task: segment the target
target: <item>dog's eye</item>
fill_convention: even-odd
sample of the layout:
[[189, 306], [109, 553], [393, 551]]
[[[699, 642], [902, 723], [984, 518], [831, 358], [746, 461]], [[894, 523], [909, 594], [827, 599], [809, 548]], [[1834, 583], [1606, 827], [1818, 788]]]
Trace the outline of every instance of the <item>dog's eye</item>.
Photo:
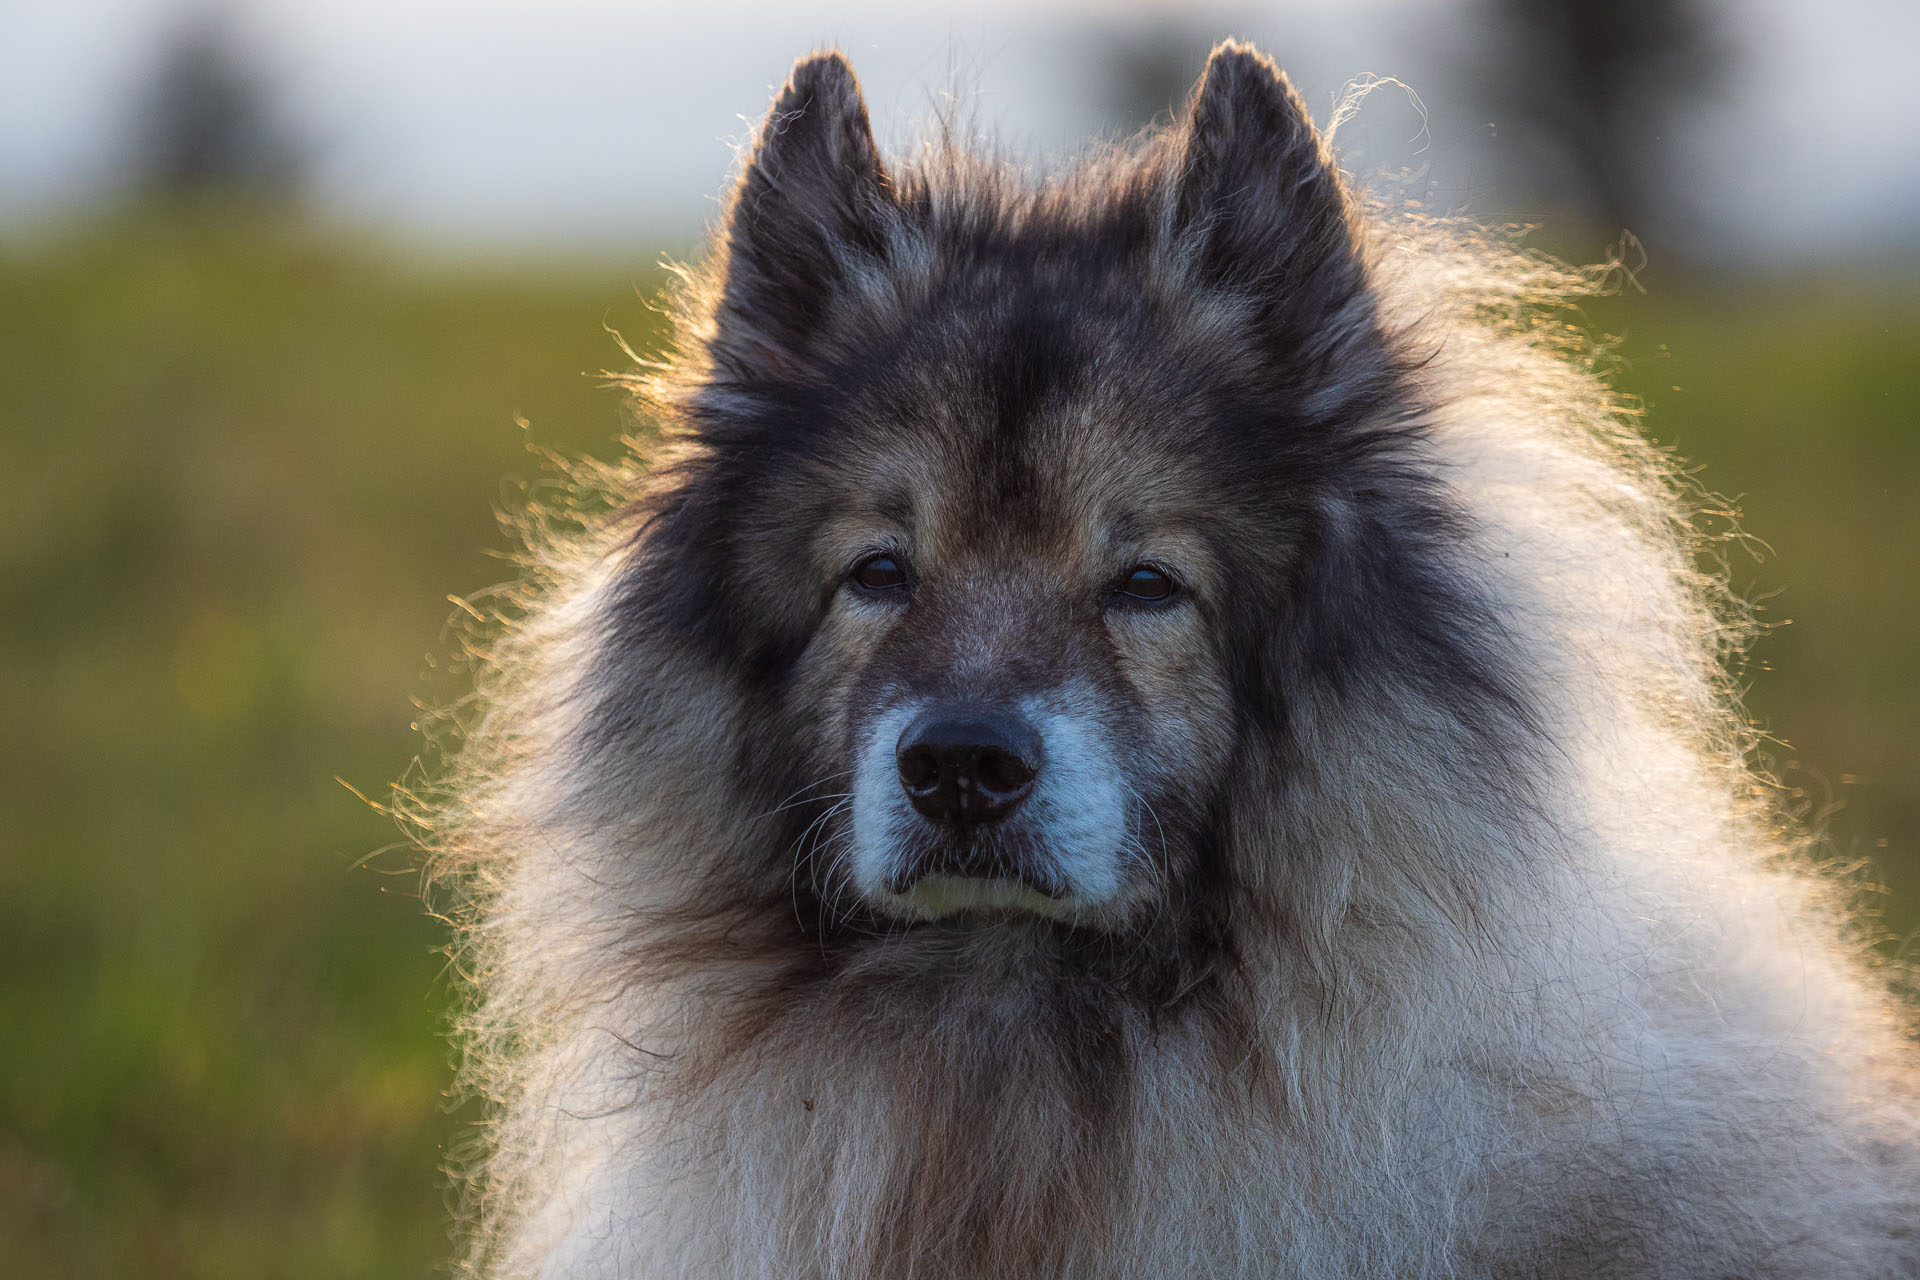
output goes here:
[[1129, 571], [1117, 584], [1117, 591], [1132, 600], [1153, 603], [1164, 602], [1173, 596], [1177, 588], [1173, 579], [1163, 571], [1147, 565], [1138, 565]]
[[905, 570], [895, 558], [889, 555], [881, 554], [867, 557], [858, 563], [850, 573], [850, 580], [860, 588], [872, 592], [891, 591], [908, 587], [908, 578]]

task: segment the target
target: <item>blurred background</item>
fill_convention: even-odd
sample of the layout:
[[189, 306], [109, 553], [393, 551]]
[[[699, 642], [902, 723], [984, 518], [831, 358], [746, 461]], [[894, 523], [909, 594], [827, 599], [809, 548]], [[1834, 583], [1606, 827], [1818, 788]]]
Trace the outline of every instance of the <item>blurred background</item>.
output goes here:
[[1322, 121], [1350, 80], [1393, 76], [1339, 132], [1345, 166], [1396, 203], [1534, 226], [1531, 242], [1584, 263], [1618, 256], [1634, 270], [1584, 314], [1609, 340], [1604, 364], [1763, 542], [1730, 550], [1732, 577], [1774, 626], [1741, 673], [1796, 804], [1829, 832], [1824, 856], [1871, 867], [1890, 949], [1920, 925], [1920, 501], [1920, 92], [1907, 64], [1920, 42], [1920, 8], [1905, 0], [1360, 0], [1243, 4], [990, 0], [945, 10], [863, 0], [495, 4], [444, 0], [73, 0], [0, 4], [0, 534], [0, 823], [0, 1276], [425, 1276], [448, 1251], [444, 1161], [475, 1118], [449, 1101], [445, 960], [392, 825], [347, 788], [380, 798], [418, 750], [411, 702], [446, 698], [446, 600], [509, 576], [493, 512], [541, 472], [527, 445], [604, 454], [628, 424], [597, 372], [624, 362], [609, 329], [644, 351], [656, 341], [660, 256], [693, 253], [739, 145], [797, 53], [837, 41], [862, 71], [883, 142], [949, 110], [1032, 156], [1062, 158], [1089, 135], [1121, 135], [1175, 105], [1219, 36], [1250, 36], [1289, 68]]

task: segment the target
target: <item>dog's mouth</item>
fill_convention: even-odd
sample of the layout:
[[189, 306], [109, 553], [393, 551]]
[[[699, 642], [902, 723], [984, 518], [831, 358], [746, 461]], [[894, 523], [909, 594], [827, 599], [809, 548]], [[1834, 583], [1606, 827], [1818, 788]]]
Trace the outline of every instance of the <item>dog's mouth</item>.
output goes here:
[[941, 919], [963, 915], [1068, 917], [1077, 906], [1072, 884], [1040, 851], [1026, 846], [1026, 842], [973, 836], [933, 842], [927, 847], [904, 851], [897, 867], [885, 880], [884, 889], [896, 906], [921, 919]]
[[908, 851], [898, 868], [887, 878], [886, 889], [897, 895], [910, 895], [929, 885], [1011, 886], [1052, 901], [1068, 897], [1070, 888], [1063, 876], [1035, 851], [1022, 847], [1020, 842], [963, 837], [952, 841], [940, 841], [931, 848]]
[[899, 901], [913, 916], [927, 920], [943, 920], [966, 916], [995, 918], [1016, 917], [1067, 918], [1074, 914], [1068, 894], [1046, 895], [1019, 881], [1003, 879], [962, 878], [941, 875], [922, 878], [897, 895]]

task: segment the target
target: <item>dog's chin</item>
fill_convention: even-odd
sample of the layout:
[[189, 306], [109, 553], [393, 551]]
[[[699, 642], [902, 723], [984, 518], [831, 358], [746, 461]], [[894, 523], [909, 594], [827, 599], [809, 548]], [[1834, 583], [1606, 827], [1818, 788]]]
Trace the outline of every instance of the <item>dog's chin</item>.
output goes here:
[[901, 892], [883, 891], [879, 894], [880, 904], [889, 914], [922, 921], [972, 920], [984, 923], [1011, 922], [1035, 918], [1065, 921], [1076, 921], [1088, 907], [1071, 893], [1056, 897], [1044, 893], [1019, 880], [1004, 878], [966, 877], [936, 874], [920, 879]]

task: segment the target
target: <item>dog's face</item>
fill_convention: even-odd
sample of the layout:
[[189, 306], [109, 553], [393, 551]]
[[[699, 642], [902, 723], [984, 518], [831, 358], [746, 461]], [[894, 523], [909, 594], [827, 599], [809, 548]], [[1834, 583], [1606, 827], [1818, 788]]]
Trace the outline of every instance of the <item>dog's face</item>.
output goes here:
[[[1200, 476], [1161, 446], [1121, 397], [1088, 387], [1100, 342], [1076, 352], [1077, 340], [1023, 356], [1011, 350], [1006, 314], [1023, 301], [984, 305], [954, 334], [950, 308], [941, 315], [942, 335], [958, 349], [904, 362], [843, 406], [829, 457], [842, 503], [815, 527], [797, 530], [825, 606], [789, 687], [803, 719], [816, 719], [818, 756], [846, 773], [844, 826], [830, 868], [883, 913], [920, 917], [1013, 910], [1084, 921], [1116, 918], [1159, 896], [1231, 747], [1232, 724], [1218, 626], [1226, 582]], [[1037, 393], [1014, 431], [994, 413], [990, 373], [1024, 357]]]
[[796, 816], [799, 830], [777, 846], [834, 913], [856, 905], [883, 921], [1043, 917], [1114, 931], [1168, 906], [1214, 856], [1225, 780], [1249, 775], [1235, 754], [1279, 740], [1289, 670], [1341, 666], [1340, 603], [1307, 622], [1334, 571], [1341, 600], [1392, 567], [1358, 562], [1332, 535], [1372, 519], [1353, 499], [1384, 431], [1361, 431], [1396, 393], [1333, 168], [1292, 92], [1267, 61], [1246, 51], [1215, 57], [1183, 126], [1132, 179], [1084, 190], [1004, 188], [986, 170], [930, 170], [899, 184], [882, 169], [852, 75], [836, 56], [803, 63], [772, 114], [736, 195], [698, 382], [676, 392], [697, 450], [656, 513], [629, 595], [630, 613], [744, 680], [756, 713], [738, 769], [749, 803]]

